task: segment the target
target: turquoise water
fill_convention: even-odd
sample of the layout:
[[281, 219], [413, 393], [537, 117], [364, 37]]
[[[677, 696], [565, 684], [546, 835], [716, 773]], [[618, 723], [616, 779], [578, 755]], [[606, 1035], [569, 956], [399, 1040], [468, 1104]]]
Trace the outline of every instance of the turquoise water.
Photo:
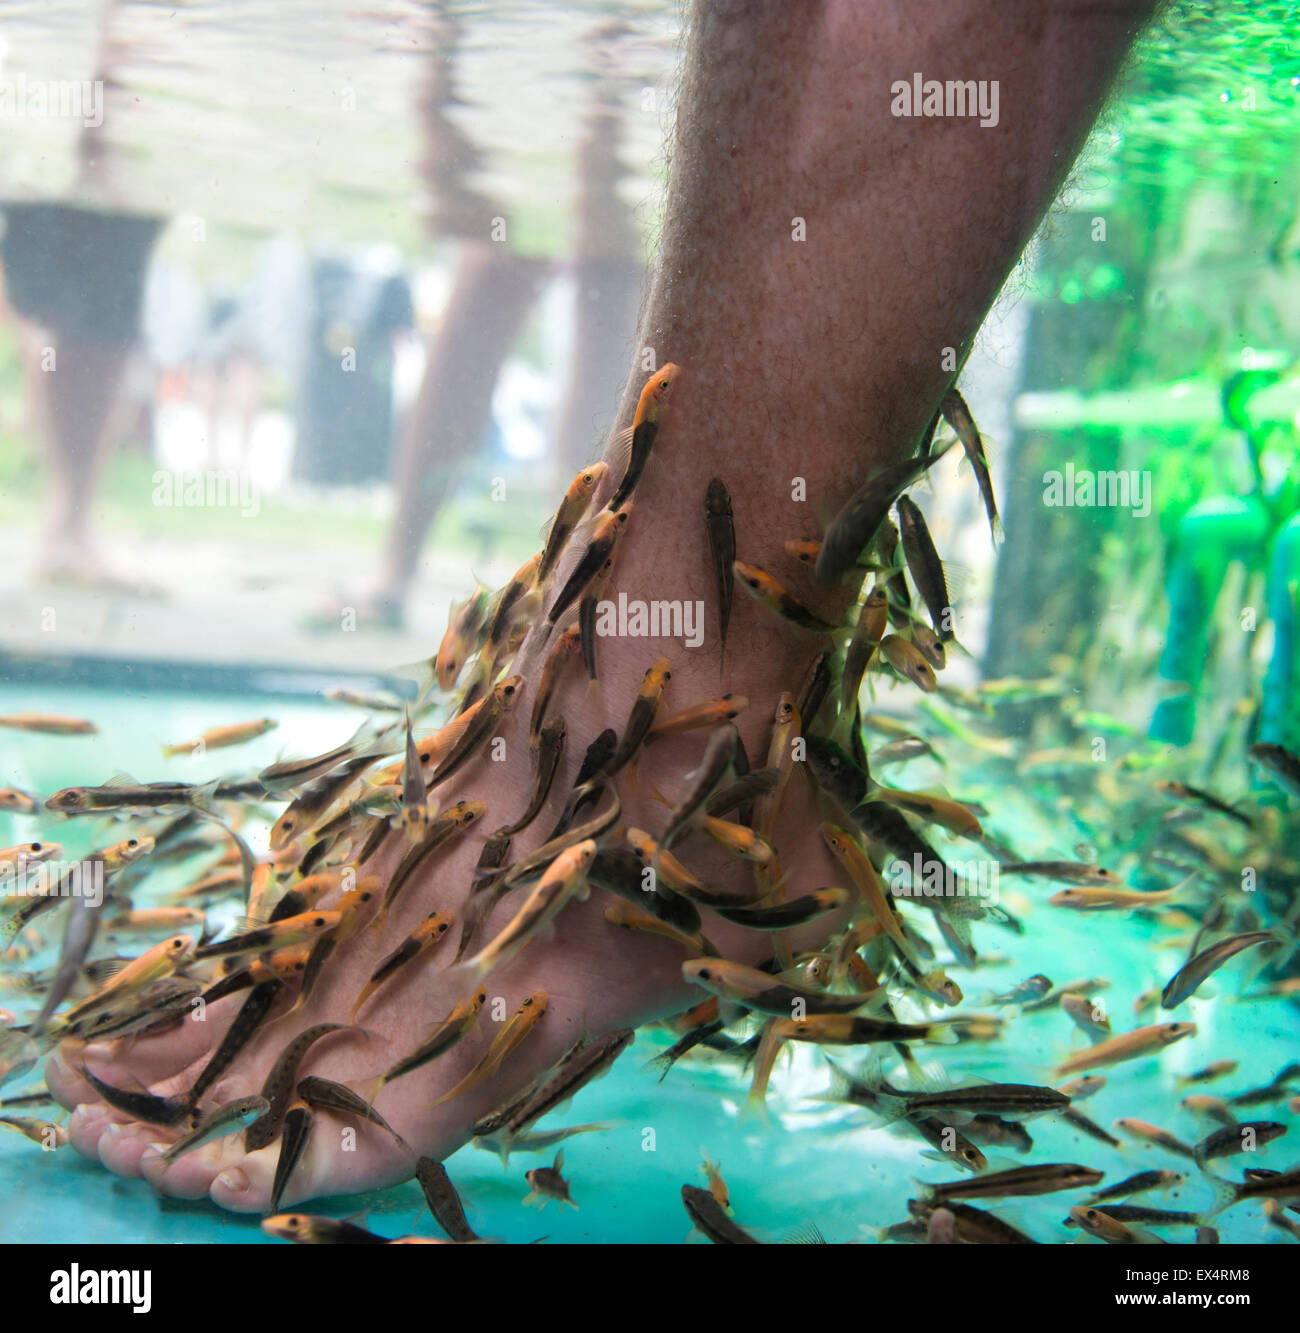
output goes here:
[[[646, 1028], [612, 1071], [537, 1128], [608, 1120], [610, 1129], [567, 1141], [565, 1168], [578, 1209], [523, 1209], [524, 1172], [551, 1156], [514, 1154], [508, 1165], [470, 1145], [446, 1162], [476, 1231], [510, 1241], [681, 1243], [691, 1231], [678, 1194], [683, 1183], [702, 1184], [701, 1148], [723, 1168], [736, 1220], [763, 1239], [777, 1240], [809, 1221], [831, 1242], [874, 1242], [878, 1229], [903, 1220], [917, 1180], [951, 1180], [951, 1168], [926, 1159], [924, 1143], [871, 1125], [865, 1112], [816, 1100], [830, 1085], [821, 1054], [805, 1047], [773, 1074], [769, 1126], [737, 1118], [749, 1079], [715, 1056], [680, 1061], [661, 1085], [643, 1063], [676, 1038]], [[350, 710], [286, 699], [66, 690], [23, 691], [0, 689], [0, 712], [35, 707], [97, 719], [99, 737], [48, 738], [6, 733], [0, 783], [47, 793], [76, 779], [98, 781], [124, 770], [140, 780], [249, 771], [295, 749], [311, 753], [352, 732], [357, 716]], [[159, 1199], [145, 1182], [119, 1179], [68, 1147], [47, 1153], [12, 1133], [0, 1135], [0, 1196], [22, 1203], [0, 1210], [0, 1243], [65, 1240], [270, 1243], [255, 1218], [224, 1214], [207, 1203]], [[1185, 955], [1157, 941], [1177, 938], [1151, 921], [1119, 914], [1079, 915], [1040, 906], [1050, 888], [1006, 889], [1002, 904], [1026, 922], [1024, 935], [977, 925], [976, 940], [984, 956], [977, 974], [949, 965], [967, 997], [964, 1011], [991, 1012], [986, 999], [1038, 971], [1060, 983], [1084, 975], [1109, 978], [1111, 989], [1100, 992], [1117, 1032], [1160, 1017], [1130, 1018], [1134, 998], [1168, 979]], [[1231, 965], [1175, 1016], [1196, 1021], [1198, 1035], [1150, 1058], [1111, 1068], [1106, 1088], [1080, 1108], [1105, 1127], [1121, 1116], [1149, 1120], [1193, 1143], [1214, 1128], [1180, 1107], [1173, 1079], [1222, 1058], [1240, 1061], [1235, 1075], [1197, 1090], [1223, 1096], [1267, 1083], [1300, 1050], [1300, 1012], [1290, 1000], [1239, 1000], [1242, 973]], [[967, 1074], [1014, 1081], [1052, 1083], [1050, 1066], [1080, 1047], [1064, 1014], [1051, 1010], [1020, 1016], [1007, 1043], [918, 1048], [959, 1083]], [[1110, 1149], [1059, 1122], [1029, 1120], [1034, 1162], [1078, 1161], [1106, 1171], [1105, 1184], [1150, 1167], [1195, 1170], [1184, 1159], [1135, 1141]], [[381, 1235], [437, 1234], [414, 1182], [381, 1193], [313, 1201], [308, 1211], [360, 1219]], [[262, 713], [280, 718], [280, 729], [236, 751], [162, 765], [157, 747], [218, 724]], [[1060, 1223], [1081, 1193], [991, 1205], [992, 1211], [1044, 1242], [1074, 1239]], [[1040, 814], [1008, 785], [989, 827], [1036, 855], [1034, 829], [1041, 829], [1043, 856], [1056, 846]], [[5, 845], [40, 836], [62, 837], [71, 855], [90, 845], [93, 830], [82, 822], [0, 815]], [[1285, 1239], [1249, 1204], [1218, 1219], [1223, 1240], [1269, 1243]], [[1297, 1151], [1284, 1137], [1253, 1156], [1222, 1162], [1223, 1174], [1239, 1177], [1243, 1164], [1288, 1169]], [[1194, 1211], [1210, 1201], [1207, 1187], [1193, 1182], [1175, 1193], [1139, 1201]], [[994, 1168], [1027, 1160], [1005, 1148], [984, 1149]], [[965, 772], [963, 794], [977, 794], [988, 775], [977, 765]], [[1242, 1112], [1249, 1119], [1286, 1119], [1281, 1103]], [[905, 770], [893, 770], [897, 786], [922, 785]], [[4, 1089], [10, 1096], [35, 1082], [31, 1076]], [[1192, 1237], [1179, 1228], [1164, 1233], [1170, 1241]], [[21, 998], [8, 994], [1, 1003], [21, 1010]]]

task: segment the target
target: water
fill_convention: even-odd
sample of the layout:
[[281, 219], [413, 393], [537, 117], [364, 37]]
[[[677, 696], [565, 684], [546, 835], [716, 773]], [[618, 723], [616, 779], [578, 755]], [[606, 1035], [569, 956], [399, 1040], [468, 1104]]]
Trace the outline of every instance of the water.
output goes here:
[[[99, 8], [70, 2], [7, 7], [0, 80], [108, 80], [102, 129], [55, 116], [14, 119], [0, 143], [0, 197], [166, 217], [144, 300], [144, 350], [134, 353], [103, 486], [85, 506], [99, 550], [123, 581], [51, 581], [37, 564], [50, 477], [29, 332], [7, 311], [0, 330], [0, 713], [32, 709], [94, 718], [99, 736], [56, 738], [0, 731], [0, 783], [42, 794], [123, 774], [203, 781], [344, 741], [362, 715], [318, 699], [329, 685], [374, 690], [392, 665], [426, 657], [475, 575], [497, 588], [532, 551], [563, 487], [603, 437], [629, 356], [642, 263], [653, 254], [673, 102], [680, 15], [657, 3], [333, 6], [193, 4], [166, 11], [140, 0]], [[1276, 2], [1224, 23], [1177, 5], [1139, 50], [1052, 215], [994, 307], [960, 382], [986, 438], [1009, 538], [995, 560], [974, 484], [951, 457], [923, 499], [939, 549], [953, 560], [960, 641], [942, 679], [960, 690], [1003, 676], [1064, 679], [1060, 702], [1002, 704], [990, 718], [941, 700], [956, 730], [1015, 739], [1014, 766], [920, 710], [916, 692], [881, 688], [874, 705], [906, 719], [950, 760], [889, 768], [887, 782], [983, 803], [986, 829], [1025, 856], [1098, 860], [1143, 889], [1173, 884], [1159, 778], [1199, 783], [1263, 816], [1260, 843], [1213, 815], [1195, 825], [1234, 870], [1276, 853], [1259, 897], [1231, 899], [1272, 926], [1295, 887], [1293, 804], [1244, 760], [1253, 738], [1300, 747], [1295, 606], [1297, 242], [1300, 71], [1293, 54], [1294, 7]], [[551, 1158], [460, 1150], [447, 1164], [477, 1232], [515, 1242], [678, 1243], [690, 1236], [679, 1187], [702, 1182], [701, 1149], [723, 1167], [737, 1221], [767, 1241], [813, 1222], [830, 1242], [874, 1242], [925, 1182], [953, 1178], [919, 1141], [824, 1099], [829, 1071], [817, 1050], [800, 1045], [776, 1067], [766, 1126], [739, 1115], [749, 1076], [718, 1055], [682, 1059], [661, 1086], [646, 1066], [676, 1035], [646, 1027], [611, 1072], [540, 1126], [610, 1122], [563, 1145], [576, 1209], [523, 1210], [524, 1171]], [[377, 403], [386, 425], [364, 437], [395, 459], [464, 267], [500, 218], [507, 252], [536, 279], [499, 362], [484, 370], [486, 409], [439, 437], [430, 516], [400, 508], [414, 488], [383, 467], [363, 479], [300, 473], [331, 406], [308, 405], [311, 357], [359, 348], [379, 366], [366, 408], [337, 414], [360, 438]], [[976, 1013], [1028, 975], [1106, 978], [1097, 993], [1117, 1032], [1166, 1017], [1134, 1006], [1185, 961], [1197, 919], [1051, 909], [1053, 886], [1006, 878], [1000, 900], [1026, 930], [976, 926], [977, 970], [940, 958]], [[1215, 1126], [1178, 1104], [1189, 1090], [1225, 1096], [1265, 1084], [1294, 1058], [1300, 1031], [1296, 1000], [1260, 993], [1278, 979], [1247, 952], [1177, 1011], [1198, 1033], [1155, 1057], [1116, 1066], [1083, 1111], [1108, 1130], [1120, 1116], [1148, 1120], [1192, 1144]], [[0, 1224], [0, 1239], [271, 1243], [253, 1219], [169, 1199], [79, 1158], [0, 1133]], [[924, 1048], [949, 1077], [1043, 1082], [1084, 1041], [1059, 1010], [1016, 1017], [1010, 1041]], [[1040, 1117], [1032, 1156], [987, 1147], [993, 1165], [1079, 1160], [1106, 1171], [1106, 1184], [1154, 1166], [1188, 1171], [1187, 1187], [1143, 1202], [1198, 1211], [1211, 1196], [1186, 1159], [1127, 1137], [1114, 1149]], [[1148, 476], [1153, 504], [1145, 520], [1043, 504], [1043, 473], [1069, 463]], [[415, 1184], [310, 1203], [311, 1211], [355, 1218], [386, 1236], [433, 1230]], [[420, 526], [402, 625], [356, 615], [381, 583], [394, 532]], [[228, 471], [253, 485], [252, 503], [159, 503], [157, 470]], [[239, 750], [161, 764], [161, 744], [263, 714], [280, 727]], [[0, 813], [0, 844], [61, 836], [71, 858], [111, 839], [110, 826]], [[1064, 1242], [1071, 1194], [989, 1207], [1040, 1241]], [[1242, 1116], [1288, 1123], [1293, 1134], [1219, 1169], [1294, 1166], [1294, 1116], [1281, 1097]], [[1253, 1205], [1218, 1219], [1223, 1241], [1285, 1242]], [[614, 266], [598, 280], [580, 272], [583, 226], [595, 226]], [[333, 307], [313, 286], [323, 262], [342, 262], [356, 282]], [[582, 300], [600, 306], [605, 369], [579, 343]], [[1240, 1065], [1227, 1079], [1185, 1091], [1176, 1078], [1228, 1057]], [[461, 327], [472, 342], [507, 298], [496, 288]], [[54, 962], [57, 930], [38, 953], [5, 965], [33, 971]], [[171, 871], [149, 883], [150, 902], [185, 882]], [[375, 293], [394, 278], [407, 289], [385, 313]], [[936, 832], [935, 847], [954, 860], [971, 846]], [[261, 851], [269, 820], [252, 817], [244, 832]], [[7, 989], [0, 1004], [24, 1014], [30, 997]]]

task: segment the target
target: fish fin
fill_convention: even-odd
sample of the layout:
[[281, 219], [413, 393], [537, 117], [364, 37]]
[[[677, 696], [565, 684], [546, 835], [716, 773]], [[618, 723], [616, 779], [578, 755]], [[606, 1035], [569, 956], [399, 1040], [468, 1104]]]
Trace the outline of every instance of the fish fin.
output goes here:
[[631, 449], [634, 432], [634, 426], [628, 426], [616, 432], [611, 438], [608, 449], [608, 454], [615, 466], [611, 468], [611, 475], [616, 476], [616, 486], [620, 483], [631, 457]]
[[785, 1244], [827, 1244], [826, 1240], [820, 1230], [814, 1223], [806, 1222], [795, 1228], [783, 1237], [778, 1243]]

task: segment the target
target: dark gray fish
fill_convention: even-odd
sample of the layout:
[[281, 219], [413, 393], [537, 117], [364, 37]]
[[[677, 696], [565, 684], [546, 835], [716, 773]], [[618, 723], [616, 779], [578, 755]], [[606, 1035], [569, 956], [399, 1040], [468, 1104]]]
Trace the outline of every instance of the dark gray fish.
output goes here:
[[309, 1106], [304, 1101], [297, 1101], [288, 1108], [284, 1116], [280, 1152], [277, 1159], [268, 1209], [269, 1214], [278, 1214], [281, 1199], [292, 1175], [304, 1153], [314, 1125], [314, 1116]]
[[314, 1025], [291, 1040], [279, 1056], [264, 1080], [261, 1093], [268, 1103], [268, 1109], [244, 1131], [244, 1149], [249, 1152], [257, 1151], [272, 1142], [291, 1097], [301, 1062], [314, 1044], [329, 1034], [343, 1030], [362, 1031], [347, 1024], [330, 1022]]
[[804, 676], [796, 701], [796, 706], [804, 733], [811, 729], [831, 686], [830, 662], [832, 655], [831, 650], [824, 650], [813, 660]]
[[1061, 1116], [1062, 1120], [1089, 1136], [1112, 1147], [1120, 1147], [1122, 1141], [1073, 1106], [1065, 1108]]
[[[954, 1201], [943, 1204], [944, 1209], [952, 1214], [955, 1220], [958, 1239], [962, 1243], [981, 1244], [1037, 1244], [1033, 1239], [991, 1213]], [[908, 1200], [908, 1208], [912, 1216], [927, 1222], [935, 1206], [923, 1201]]]
[[188, 1095], [190, 1106], [195, 1105], [207, 1089], [227, 1069], [261, 1024], [285, 985], [279, 978], [271, 978], [254, 986], [236, 1015], [219, 1046], [201, 1072]]
[[735, 1223], [726, 1213], [711, 1193], [706, 1189], [687, 1184], [682, 1186], [681, 1193], [683, 1204], [694, 1226], [713, 1244], [761, 1244], [756, 1238]]
[[1143, 1171], [1130, 1176], [1124, 1180], [1090, 1195], [1088, 1203], [1099, 1204], [1128, 1197], [1153, 1190], [1170, 1188], [1182, 1184], [1187, 1178], [1183, 1175], [1169, 1169]]
[[[735, 781], [715, 791], [705, 804], [705, 813], [711, 817], [722, 818], [748, 803], [773, 791], [779, 780], [779, 770], [775, 768], [766, 768], [738, 775]], [[747, 824], [751, 821], [742, 818], [741, 822]]]
[[397, 728], [396, 722], [377, 730], [367, 720], [350, 739], [341, 745], [314, 757], [282, 761], [271, 765], [259, 772], [257, 778], [266, 792], [275, 793], [312, 783], [324, 777], [340, 765], [348, 764], [364, 755], [379, 755], [386, 751]]
[[718, 601], [720, 640], [720, 664], [725, 658], [726, 640], [734, 593], [734, 574], [733, 563], [736, 558], [735, 533], [731, 499], [724, 483], [716, 476], [708, 482], [704, 503], [707, 536], [714, 569]]
[[653, 724], [661, 702], [663, 691], [671, 680], [671, 671], [667, 665], [667, 659], [659, 659], [645, 671], [642, 683], [630, 712], [625, 730], [617, 746], [600, 771], [600, 776], [607, 781], [613, 778], [636, 754]]
[[872, 544], [889, 510], [901, 494], [923, 476], [926, 471], [946, 453], [950, 445], [922, 457], [913, 457], [876, 469], [834, 518], [823, 542], [815, 568], [815, 575], [820, 584], [834, 583], [854, 567], [863, 551]]
[[932, 625], [942, 645], [953, 638], [953, 613], [943, 566], [922, 512], [905, 494], [897, 500], [900, 536], [908, 568], [930, 616]]
[[297, 1096], [310, 1106], [360, 1118], [384, 1130], [406, 1151], [412, 1151], [404, 1139], [369, 1102], [344, 1084], [318, 1076], [308, 1076], [298, 1081]]
[[151, 1093], [118, 1088], [99, 1079], [83, 1063], [77, 1070], [107, 1105], [136, 1120], [172, 1128], [195, 1114], [192, 1103], [178, 1098], [157, 1096]]
[[1189, 959], [1170, 980], [1162, 990], [1161, 1007], [1167, 1010], [1176, 1008], [1195, 993], [1198, 988], [1220, 967], [1238, 953], [1246, 949], [1267, 943], [1279, 943], [1277, 936], [1268, 931], [1256, 931], [1235, 935], [1217, 942]]
[[582, 595], [599, 575], [609, 560], [627, 524], [631, 509], [629, 505], [601, 515], [592, 531], [592, 537], [579, 561], [554, 599], [548, 612], [545, 624], [547, 633]]
[[701, 763], [686, 777], [686, 790], [671, 811], [667, 827], [659, 843], [663, 850], [669, 850], [675, 840], [685, 832], [691, 821], [722, 782], [729, 771], [733, 771], [739, 733], [733, 722], [726, 722], [713, 729], [710, 733]]
[[1280, 744], [1262, 742], [1251, 745], [1248, 754], [1253, 761], [1269, 770], [1292, 795], [1300, 795], [1300, 756]]
[[471, 802], [462, 800], [439, 814], [432, 823], [421, 840], [407, 851], [392, 874], [380, 910], [380, 916], [386, 918], [402, 890], [416, 872], [434, 852], [453, 837], [461, 833], [480, 817], [481, 807], [477, 808]]
[[442, 1164], [428, 1157], [420, 1157], [416, 1167], [416, 1176], [435, 1222], [453, 1242], [465, 1243], [480, 1239], [470, 1226], [458, 1194]]
[[476, 931], [501, 895], [495, 886], [499, 885], [501, 869], [509, 852], [512, 835], [498, 829], [486, 840], [472, 876], [470, 894], [463, 907], [461, 935], [453, 962], [459, 963], [467, 953]]
[[[729, 922], [751, 929], [765, 931], [784, 930], [803, 924], [843, 905], [849, 896], [845, 890], [820, 890], [773, 906], [763, 907], [715, 907], [716, 914]], [[840, 897], [832, 897], [838, 893]]]
[[554, 1075], [524, 1102], [515, 1108], [502, 1128], [513, 1134], [529, 1128], [534, 1122], [572, 1097], [583, 1087], [609, 1069], [617, 1058], [632, 1042], [635, 1032], [629, 1028], [616, 1030], [585, 1045], [574, 1049], [562, 1060]]
[[537, 772], [532, 795], [524, 812], [516, 822], [498, 831], [503, 836], [512, 836], [526, 829], [534, 820], [547, 799], [559, 767], [564, 752], [567, 723], [561, 715], [546, 723], [542, 730], [537, 751]]
[[989, 524], [992, 538], [996, 545], [1000, 523], [988, 463], [981, 438], [972, 416], [961, 394], [955, 388], [946, 393], [939, 410], [957, 435], [974, 472]]
[[610, 848], [596, 853], [587, 869], [587, 879], [593, 885], [606, 889], [688, 935], [696, 934], [701, 928], [700, 914], [691, 901], [666, 887], [656, 879], [653, 890], [643, 889], [645, 865], [635, 853], [627, 848]]
[[57, 973], [38, 1014], [30, 1025], [29, 1034], [34, 1040], [43, 1033], [53, 1013], [71, 991], [81, 972], [102, 922], [105, 903], [101, 894], [100, 901], [93, 903], [84, 895], [72, 898], [67, 917]]
[[658, 1082], [662, 1083], [676, 1061], [700, 1044], [723, 1032], [727, 1024], [721, 1020], [713, 1020], [699, 1025], [688, 1032], [669, 1048], [648, 1062], [646, 1067], [662, 1067]]
[[997, 1198], [1031, 1196], [1092, 1186], [1100, 1181], [1104, 1173], [1095, 1169], [1072, 1163], [1050, 1163], [1023, 1166], [925, 1187], [928, 1200], [939, 1204], [958, 1198]]
[[1287, 1126], [1278, 1122], [1247, 1122], [1226, 1126], [1214, 1132], [1195, 1146], [1194, 1157], [1199, 1166], [1207, 1161], [1254, 1150], [1279, 1138], [1287, 1132]]
[[202, 1118], [192, 1130], [162, 1152], [162, 1162], [170, 1164], [183, 1155], [219, 1138], [234, 1134], [268, 1109], [265, 1098], [258, 1096], [244, 1096], [223, 1104]]
[[981, 1114], [973, 1117], [963, 1125], [963, 1130], [975, 1142], [984, 1146], [1004, 1146], [1020, 1152], [1029, 1152], [1033, 1147], [1033, 1139], [1026, 1127], [1019, 1122], [992, 1115]]

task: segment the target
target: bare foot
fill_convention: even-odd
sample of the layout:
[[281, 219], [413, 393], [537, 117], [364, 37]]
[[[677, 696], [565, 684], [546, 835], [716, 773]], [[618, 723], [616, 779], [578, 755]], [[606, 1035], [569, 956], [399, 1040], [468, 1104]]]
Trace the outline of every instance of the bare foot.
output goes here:
[[[470, 1125], [560, 1058], [576, 1040], [666, 1016], [706, 997], [681, 979], [684, 946], [612, 925], [603, 915], [613, 896], [596, 888], [586, 902], [573, 902], [559, 915], [552, 937], [533, 940], [517, 959], [487, 977], [488, 1002], [474, 1031], [447, 1054], [382, 1088], [375, 1105], [417, 1153], [442, 1159], [466, 1141]], [[716, 635], [696, 650], [673, 640], [630, 638], [600, 640], [600, 690], [594, 693], [575, 662], [550, 708], [567, 720], [566, 755], [546, 807], [509, 851], [513, 861], [549, 837], [588, 744], [608, 725], [621, 734], [645, 668], [662, 655], [673, 663], [660, 717], [731, 689], [751, 702], [737, 722], [755, 766], [762, 766], [779, 694], [798, 688], [803, 666], [819, 645], [741, 604], [734, 615], [726, 687], [720, 687]], [[256, 1092], [283, 1049], [297, 1034], [320, 1022], [348, 1023], [354, 1001], [378, 963], [434, 909], [460, 913], [485, 836], [520, 816], [533, 785], [528, 730], [533, 695], [527, 689], [497, 733], [505, 740], [505, 758], [496, 764], [484, 755], [437, 791], [444, 809], [459, 799], [483, 800], [487, 813], [406, 887], [385, 924], [364, 929], [336, 951], [308, 1003], [288, 1021], [279, 1021], [292, 1001], [287, 997], [206, 1097], [215, 1104]], [[145, 1177], [164, 1194], [191, 1199], [205, 1195], [236, 1212], [266, 1209], [280, 1143], [246, 1155], [236, 1135], [164, 1164], [152, 1144], [169, 1142], [176, 1133], [136, 1122], [105, 1106], [69, 1063], [69, 1052], [50, 1061], [49, 1086], [64, 1105], [77, 1108], [69, 1123], [73, 1146], [120, 1175]], [[446, 1016], [464, 985], [445, 971], [457, 948], [458, 923], [443, 943], [380, 989], [358, 1013], [362, 1031], [332, 1034], [312, 1048], [301, 1069], [368, 1092], [379, 1075], [416, 1048], [431, 1026]], [[383, 1187], [410, 1177], [415, 1160], [380, 1129], [322, 1112], [281, 1204]], [[171, 1095], [187, 1092], [243, 1000], [240, 994], [210, 1005], [206, 1019], [162, 1035], [84, 1051], [90, 1071], [110, 1083]], [[621, 830], [633, 826], [656, 832], [666, 824], [667, 810], [651, 793], [673, 797], [703, 750], [705, 731], [660, 741], [641, 756], [633, 795], [626, 771], [617, 782], [625, 813], [607, 845], [622, 845]], [[838, 882], [820, 838], [809, 785], [797, 771], [790, 782], [778, 840], [790, 896]], [[548, 992], [548, 1010], [535, 1032], [492, 1079], [449, 1103], [429, 1108], [472, 1067], [521, 1000], [540, 989]], [[770, 938], [729, 925], [705, 911], [704, 932], [727, 957], [759, 963], [771, 956]], [[716, 882], [747, 880], [751, 870], [694, 835], [675, 850], [698, 874]], [[652, 546], [619, 570], [619, 588], [643, 597], [661, 583]], [[361, 873], [388, 877], [404, 846], [396, 832]], [[476, 938], [485, 942], [519, 909], [520, 894], [508, 895]], [[343, 1129], [356, 1128], [355, 1151], [343, 1151]]]

